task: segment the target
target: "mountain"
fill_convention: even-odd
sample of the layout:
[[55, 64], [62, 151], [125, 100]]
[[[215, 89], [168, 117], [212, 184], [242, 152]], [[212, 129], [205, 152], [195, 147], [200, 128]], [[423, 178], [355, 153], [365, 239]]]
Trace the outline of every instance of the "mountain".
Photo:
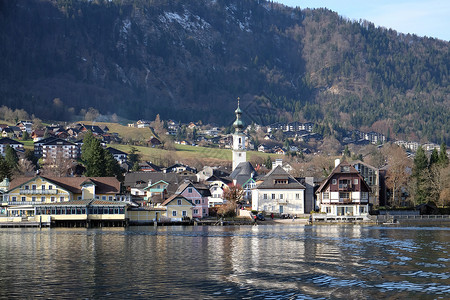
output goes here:
[[225, 125], [231, 124], [238, 96], [248, 124], [253, 121], [265, 125], [278, 121], [311, 121], [321, 123], [330, 133], [338, 133], [344, 128], [375, 130], [391, 136], [450, 143], [450, 107], [449, 84], [450, 46], [448, 41], [402, 34], [390, 29], [376, 27], [367, 21], [350, 21], [327, 9], [294, 9], [269, 1], [257, 0], [147, 0], [80, 1], [70, 0], [0, 0], [0, 104], [13, 108], [22, 108], [40, 118], [66, 120], [83, 114], [87, 108], [94, 107], [104, 114], [115, 114], [130, 119], [153, 119], [158, 112], [164, 120], [170, 118], [181, 121], [198, 120]]

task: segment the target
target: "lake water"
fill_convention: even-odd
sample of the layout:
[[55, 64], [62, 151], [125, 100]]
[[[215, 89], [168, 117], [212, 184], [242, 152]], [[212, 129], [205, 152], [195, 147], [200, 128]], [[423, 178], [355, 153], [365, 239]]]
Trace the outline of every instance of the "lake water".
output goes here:
[[0, 229], [0, 298], [41, 298], [94, 299], [105, 298], [124, 299], [128, 298], [153, 299], [157, 298], [174, 299], [243, 299], [247, 298], [284, 299], [450, 299], [450, 227], [384, 227], [362, 226], [307, 226], [261, 225], [257, 226], [223, 227], [144, 227], [85, 229], [54, 228], [50, 229]]

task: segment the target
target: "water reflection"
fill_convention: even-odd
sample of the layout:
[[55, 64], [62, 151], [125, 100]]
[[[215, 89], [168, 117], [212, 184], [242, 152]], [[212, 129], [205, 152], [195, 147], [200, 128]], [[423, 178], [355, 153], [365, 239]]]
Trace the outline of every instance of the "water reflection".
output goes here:
[[370, 298], [438, 298], [450, 292], [449, 251], [450, 230], [446, 228], [392, 228], [361, 226], [244, 226], [234, 227], [138, 227], [107, 229], [0, 229], [0, 287], [6, 298], [123, 298], [127, 297], [150, 298], [248, 298], [305, 299], [330, 298], [362, 299]]

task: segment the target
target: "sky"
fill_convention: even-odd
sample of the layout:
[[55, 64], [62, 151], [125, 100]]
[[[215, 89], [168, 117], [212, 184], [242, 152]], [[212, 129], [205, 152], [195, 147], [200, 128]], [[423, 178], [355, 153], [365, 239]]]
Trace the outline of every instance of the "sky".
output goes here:
[[273, 0], [277, 2], [293, 7], [308, 8], [316, 8], [325, 7], [336, 12], [341, 16], [354, 20], [364, 19], [373, 23], [377, 26], [391, 28], [399, 32], [415, 34], [419, 36], [426, 36], [440, 39], [450, 41], [450, 0], [375, 0], [371, 1], [365, 0]]

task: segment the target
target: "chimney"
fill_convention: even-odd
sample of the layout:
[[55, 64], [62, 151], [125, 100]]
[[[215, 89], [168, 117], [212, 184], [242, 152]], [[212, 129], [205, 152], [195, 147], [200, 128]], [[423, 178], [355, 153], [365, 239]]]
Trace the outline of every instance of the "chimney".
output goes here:
[[341, 163], [340, 159], [335, 159], [335, 167], [336, 167]]

